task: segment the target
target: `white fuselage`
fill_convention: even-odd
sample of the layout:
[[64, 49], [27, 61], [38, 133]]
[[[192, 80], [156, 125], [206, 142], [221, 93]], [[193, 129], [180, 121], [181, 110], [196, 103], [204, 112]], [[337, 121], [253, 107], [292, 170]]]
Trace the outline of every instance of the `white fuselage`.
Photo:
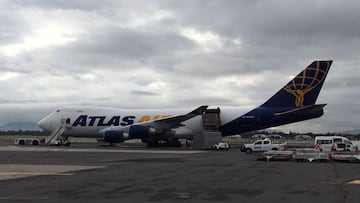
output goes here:
[[[99, 137], [101, 134], [101, 130], [114, 126], [129, 126], [135, 124], [159, 119], [174, 116], [182, 115], [191, 111], [193, 109], [139, 109], [127, 110], [116, 108], [75, 106], [73, 107], [64, 107], [58, 109], [39, 121], [39, 126], [43, 129], [51, 132], [58, 128], [62, 121], [68, 120], [67, 126], [69, 126], [65, 131], [63, 135], [65, 136], [82, 137]], [[181, 127], [173, 129], [176, 132], [174, 136], [177, 138], [192, 139], [193, 134], [202, 131], [202, 118], [200, 115], [183, 122]], [[220, 109], [221, 124], [223, 125], [237, 118], [245, 113], [247, 109], [235, 107], [226, 107]]]

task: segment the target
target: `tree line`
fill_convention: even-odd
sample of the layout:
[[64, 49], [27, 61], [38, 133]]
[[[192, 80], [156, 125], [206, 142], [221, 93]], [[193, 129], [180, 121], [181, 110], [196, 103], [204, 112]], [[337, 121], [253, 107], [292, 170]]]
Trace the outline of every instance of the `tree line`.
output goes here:
[[48, 133], [38, 130], [10, 130], [6, 131], [0, 131], [0, 136], [11, 135], [25, 135], [42, 136], [47, 136], [48, 134]]

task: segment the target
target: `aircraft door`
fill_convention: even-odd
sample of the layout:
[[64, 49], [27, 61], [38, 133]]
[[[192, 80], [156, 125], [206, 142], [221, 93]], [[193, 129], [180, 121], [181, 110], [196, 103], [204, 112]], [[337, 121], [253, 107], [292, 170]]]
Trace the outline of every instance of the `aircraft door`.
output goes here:
[[62, 126], [66, 126], [64, 127], [69, 128], [71, 127], [71, 118], [61, 118], [60, 122]]
[[215, 108], [217, 109], [207, 109], [202, 116], [202, 125], [203, 123], [204, 130], [217, 131], [218, 131], [221, 124], [220, 113], [220, 108]]

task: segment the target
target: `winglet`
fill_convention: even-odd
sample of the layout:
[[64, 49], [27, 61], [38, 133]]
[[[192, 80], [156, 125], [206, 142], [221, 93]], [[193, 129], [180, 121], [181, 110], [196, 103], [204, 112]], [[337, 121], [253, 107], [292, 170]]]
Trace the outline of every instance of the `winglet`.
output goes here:
[[189, 113], [187, 114], [192, 114], [199, 115], [204, 114], [202, 113], [206, 111], [204, 110], [206, 110], [208, 106], [206, 105], [202, 106], [201, 106], [197, 108]]

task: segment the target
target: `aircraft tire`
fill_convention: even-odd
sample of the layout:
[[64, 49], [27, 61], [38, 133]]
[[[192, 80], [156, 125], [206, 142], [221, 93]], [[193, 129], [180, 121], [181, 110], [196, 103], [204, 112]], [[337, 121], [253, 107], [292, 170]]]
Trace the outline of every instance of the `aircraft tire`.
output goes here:
[[179, 140], [175, 140], [171, 142], [170, 143], [170, 147], [181, 147], [181, 142]]
[[162, 143], [162, 146], [165, 147], [181, 147], [181, 143], [180, 141], [176, 139], [177, 140], [171, 140], [167, 141], [164, 143]]
[[147, 147], [151, 148], [152, 147], [160, 147], [160, 143], [157, 141], [150, 141], [147, 143]]
[[174, 141], [174, 147], [181, 147], [181, 142], [179, 140], [175, 140], [177, 141]]

